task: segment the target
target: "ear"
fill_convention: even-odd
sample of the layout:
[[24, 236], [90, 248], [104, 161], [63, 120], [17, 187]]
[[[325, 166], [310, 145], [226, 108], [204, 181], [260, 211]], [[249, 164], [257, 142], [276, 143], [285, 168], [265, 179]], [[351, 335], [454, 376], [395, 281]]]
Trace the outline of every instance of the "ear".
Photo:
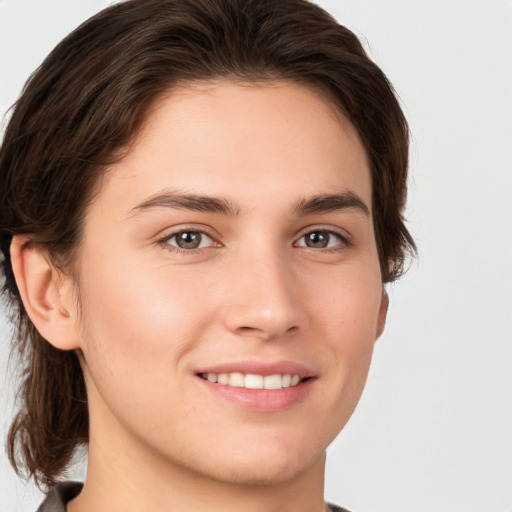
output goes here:
[[10, 252], [14, 276], [25, 309], [30, 319], [41, 335], [54, 347], [61, 350], [71, 350], [79, 348], [78, 338], [76, 330], [77, 320], [76, 307], [74, 303], [73, 284], [71, 278], [54, 268], [45, 252], [34, 244], [29, 244], [29, 237], [25, 235], [14, 235], [11, 245]]
[[378, 315], [377, 328], [376, 340], [381, 336], [384, 330], [386, 321], [389, 304], [389, 297], [383, 285], [382, 291], [382, 295], [381, 302]]

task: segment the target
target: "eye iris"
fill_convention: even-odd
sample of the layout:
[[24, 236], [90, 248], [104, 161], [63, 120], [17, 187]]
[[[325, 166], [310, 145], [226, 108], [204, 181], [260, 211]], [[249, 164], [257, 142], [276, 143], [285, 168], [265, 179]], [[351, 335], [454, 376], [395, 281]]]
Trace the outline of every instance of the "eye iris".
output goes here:
[[201, 240], [201, 233], [195, 232], [183, 232], [176, 235], [176, 243], [180, 248], [187, 249], [194, 249], [200, 246]]
[[324, 248], [328, 246], [329, 240], [329, 236], [327, 233], [319, 232], [313, 232], [306, 235], [305, 240], [307, 246], [314, 248]]

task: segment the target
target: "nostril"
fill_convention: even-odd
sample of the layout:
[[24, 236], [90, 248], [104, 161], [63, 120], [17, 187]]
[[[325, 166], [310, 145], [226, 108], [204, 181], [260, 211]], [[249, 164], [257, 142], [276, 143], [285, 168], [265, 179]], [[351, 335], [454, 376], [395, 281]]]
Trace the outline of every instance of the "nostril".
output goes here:
[[285, 334], [289, 334], [293, 333], [300, 328], [297, 326], [293, 326], [283, 329], [282, 332], [277, 332], [276, 328], [276, 334], [272, 334], [271, 329], [245, 326], [242, 326], [237, 329], [237, 331], [242, 334], [255, 335], [265, 334], [269, 337], [279, 336]]
[[260, 298], [247, 295], [244, 301], [232, 304], [223, 311], [223, 322], [228, 330], [240, 336], [252, 336], [267, 340], [288, 336], [297, 332], [300, 328], [304, 328], [305, 317], [299, 305], [295, 305], [290, 301], [279, 300], [271, 297], [264, 301]]

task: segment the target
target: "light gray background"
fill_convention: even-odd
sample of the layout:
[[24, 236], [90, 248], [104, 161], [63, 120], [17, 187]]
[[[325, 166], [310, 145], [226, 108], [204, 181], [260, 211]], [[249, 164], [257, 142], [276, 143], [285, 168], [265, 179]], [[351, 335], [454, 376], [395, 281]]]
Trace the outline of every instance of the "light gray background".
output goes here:
[[[420, 257], [403, 280], [390, 288], [391, 306], [387, 328], [377, 347], [367, 388], [352, 420], [329, 450], [326, 497], [358, 512], [512, 512], [512, 168], [512, 2], [508, 0], [325, 0], [318, 2], [366, 40], [368, 50], [394, 83], [409, 119], [413, 136], [410, 194], [408, 211], [409, 227], [418, 241]], [[0, 0], [0, 113], [4, 113], [16, 98], [25, 80], [56, 43], [82, 20], [112, 2], [104, 0]], [[2, 451], [0, 455], [0, 511], [34, 512], [41, 498], [32, 486], [18, 482]], [[13, 387], [6, 372], [8, 357], [8, 328], [0, 315], [0, 412], [0, 428], [4, 434], [11, 416]]]

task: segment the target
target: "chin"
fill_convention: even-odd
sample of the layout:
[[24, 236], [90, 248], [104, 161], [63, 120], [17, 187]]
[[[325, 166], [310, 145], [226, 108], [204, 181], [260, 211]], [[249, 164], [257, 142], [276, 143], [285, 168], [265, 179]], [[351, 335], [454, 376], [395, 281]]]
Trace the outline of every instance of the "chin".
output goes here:
[[258, 443], [254, 443], [255, 450], [240, 449], [238, 452], [230, 454], [221, 454], [217, 457], [213, 457], [210, 451], [208, 460], [202, 459], [194, 469], [210, 480], [235, 485], [260, 486], [279, 485], [296, 479], [313, 467], [319, 464], [323, 467], [325, 459], [325, 450], [306, 450], [298, 448], [285, 450], [281, 449], [268, 450], [268, 446], [258, 450]]

